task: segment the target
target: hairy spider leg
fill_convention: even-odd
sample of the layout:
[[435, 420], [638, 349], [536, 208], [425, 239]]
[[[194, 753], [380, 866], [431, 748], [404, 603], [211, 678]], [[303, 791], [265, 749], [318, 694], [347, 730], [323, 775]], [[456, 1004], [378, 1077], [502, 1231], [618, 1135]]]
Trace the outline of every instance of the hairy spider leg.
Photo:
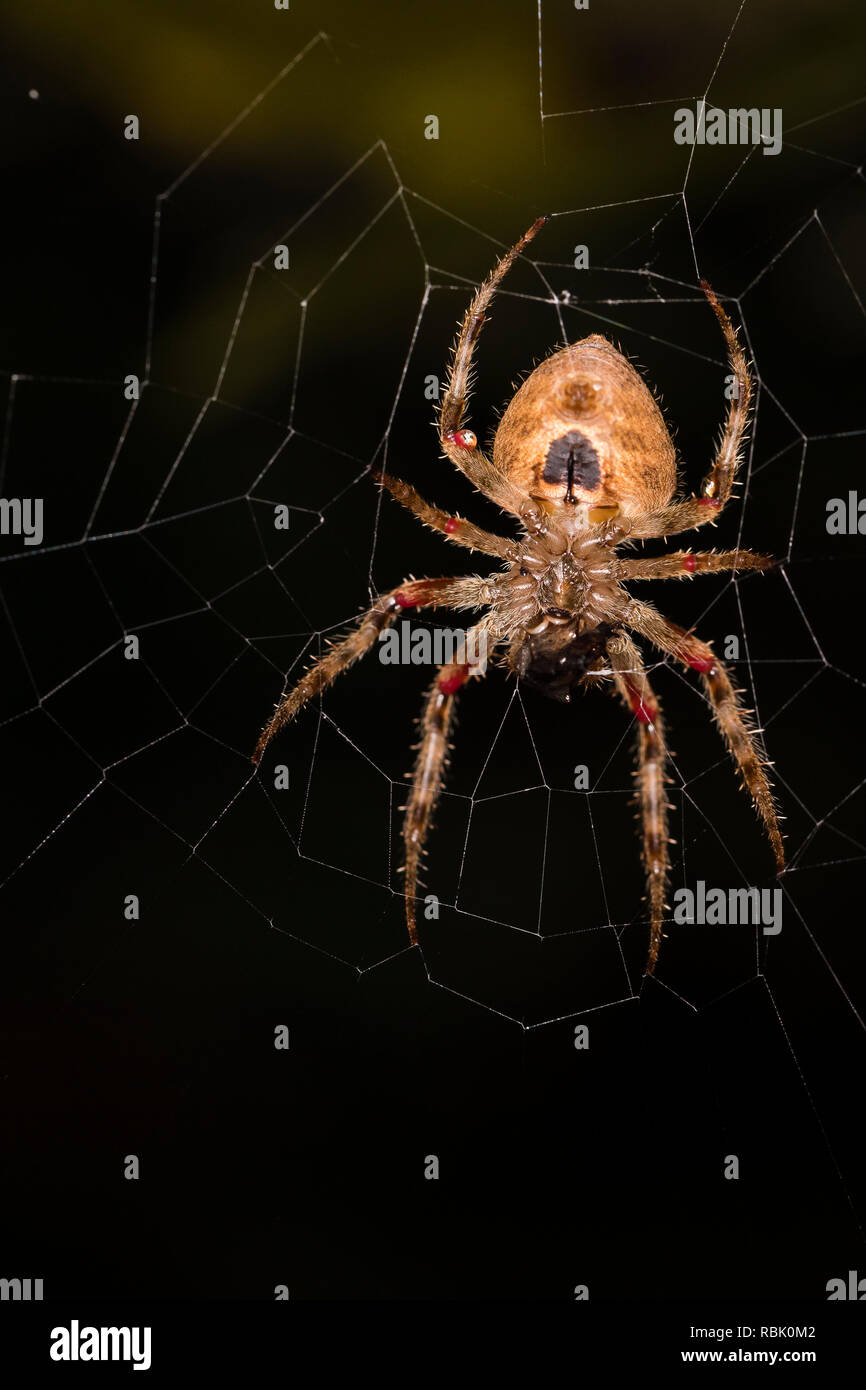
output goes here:
[[548, 219], [541, 216], [501, 259], [476, 292], [467, 310], [458, 333], [439, 414], [440, 442], [446, 455], [469, 479], [476, 488], [507, 512], [519, 517], [529, 529], [542, 524], [544, 519], [538, 507], [497, 470], [478, 447], [475, 433], [462, 427], [463, 416], [470, 394], [470, 376], [474, 350], [492, 300], [502, 281], [516, 260]]
[[741, 570], [765, 570], [774, 566], [776, 562], [772, 556], [757, 554], [747, 550], [732, 550], [716, 552], [696, 552], [678, 551], [655, 557], [624, 558], [620, 562], [619, 577], [622, 581], [679, 578], [688, 578], [700, 573], [734, 572]]
[[383, 472], [377, 472], [372, 475], [376, 481], [425, 525], [457, 544], [476, 551], [508, 561], [513, 560], [515, 549], [514, 542], [481, 529], [460, 516], [452, 516], [422, 499], [413, 487], [407, 483]]
[[706, 281], [701, 281], [701, 287], [716, 315], [725, 339], [733, 382], [727, 414], [713, 464], [702, 486], [701, 494], [669, 505], [640, 519], [631, 530], [631, 537], [640, 538], [670, 535], [715, 522], [729, 499], [741, 458], [749, 420], [752, 386], [748, 363], [730, 319]]
[[[420, 738], [409, 797], [406, 804], [403, 831], [405, 854], [404, 898], [407, 927], [411, 944], [418, 945], [416, 910], [419, 870], [434, 811], [444, 782], [457, 694], [471, 675], [484, 676], [485, 665], [467, 660], [440, 666], [429, 690], [420, 721]], [[467, 657], [474, 652], [484, 625], [479, 624], [467, 632], [463, 652], [457, 654]]]
[[650, 641], [658, 648], [700, 674], [716, 723], [741, 774], [756, 810], [764, 825], [774, 851], [777, 871], [781, 872], [785, 866], [785, 852], [772, 790], [765, 768], [771, 765], [760, 744], [761, 730], [754, 726], [750, 711], [743, 707], [725, 666], [708, 645], [662, 615], [653, 606], [634, 600], [629, 606], [626, 618], [628, 627]]
[[378, 598], [347, 636], [333, 644], [305, 673], [293, 688], [280, 700], [260, 736], [251, 761], [258, 764], [269, 742], [288, 723], [293, 719], [308, 701], [329, 686], [337, 676], [370, 650], [380, 635], [394, 620], [403, 608], [449, 605], [457, 607], [478, 608], [484, 606], [479, 593], [484, 581], [476, 577], [467, 576], [462, 578], [443, 577], [418, 580], [406, 580], [401, 586]]
[[638, 732], [636, 780], [642, 827], [642, 857], [645, 871], [650, 919], [650, 939], [645, 973], [654, 973], [663, 934], [663, 919], [670, 867], [667, 788], [669, 779], [665, 765], [669, 756], [658, 699], [651, 686], [640, 653], [632, 640], [624, 633], [619, 633], [607, 643], [607, 653], [619, 694], [635, 717]]

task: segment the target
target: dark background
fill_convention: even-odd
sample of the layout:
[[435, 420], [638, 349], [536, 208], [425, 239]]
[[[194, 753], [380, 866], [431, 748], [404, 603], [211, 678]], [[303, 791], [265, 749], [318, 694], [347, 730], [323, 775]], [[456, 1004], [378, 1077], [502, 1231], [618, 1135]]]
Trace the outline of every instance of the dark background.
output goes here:
[[[863, 1266], [863, 779], [862, 537], [827, 536], [825, 501], [862, 486], [864, 309], [862, 19], [856, 4], [746, 3], [730, 38], [737, 5], [543, 4], [543, 116], [539, 107], [537, 10], [531, 3], [376, 5], [49, 4], [40, 1], [5, 15], [4, 495], [45, 497], [47, 536], [39, 552], [2, 539], [3, 938], [3, 1276], [43, 1277], [47, 1295], [270, 1299], [280, 1283], [297, 1299], [558, 1299], [587, 1283], [592, 1299], [823, 1298], [826, 1280]], [[514, 381], [562, 339], [553, 294], [570, 340], [598, 330], [618, 340], [662, 393], [691, 489], [706, 469], [723, 412], [724, 358], [716, 326], [696, 287], [699, 273], [736, 301], [762, 386], [748, 486], [704, 547], [745, 543], [783, 558], [780, 571], [748, 581], [653, 587], [653, 601], [709, 638], [740, 635], [739, 682], [758, 703], [790, 839], [783, 934], [769, 942], [745, 929], [672, 928], [655, 981], [642, 981], [647, 935], [631, 796], [631, 732], [617, 703], [596, 692], [569, 711], [515, 690], [500, 671], [466, 693], [426, 878], [445, 906], [410, 953], [399, 898], [399, 808], [425, 673], [367, 659], [278, 742], [254, 777], [248, 755], [268, 710], [323, 638], [406, 574], [458, 573], [478, 566], [380, 498], [367, 473], [382, 462], [444, 506], [507, 525], [439, 460], [423, 378], [443, 372], [457, 317], [495, 258], [541, 211], [556, 213], [502, 296], [482, 341], [472, 427], [486, 436]], [[771, 856], [694, 685], [666, 667], [657, 673], [676, 757], [674, 883], [772, 887]], [[784, 152], [698, 148], [682, 195], [689, 151], [672, 142], [673, 110], [702, 96], [725, 48], [708, 97], [714, 105], [783, 108]], [[131, 371], [148, 383], [132, 413], [121, 387]], [[274, 272], [268, 248], [287, 240], [292, 269]], [[273, 532], [272, 506], [292, 506], [289, 535]], [[572, 790], [579, 763], [590, 765], [591, 796]], [[591, 271], [571, 270], [574, 245], [589, 245]], [[245, 120], [201, 161], [214, 140], [259, 95]], [[139, 635], [141, 661], [123, 660], [123, 634]], [[273, 791], [274, 763], [290, 766], [290, 791]], [[147, 313], [152, 262], [156, 269], [151, 364]], [[123, 140], [126, 114], [140, 116], [140, 141]], [[125, 1155], [139, 1155], [140, 1181], [123, 1180]], [[722, 1179], [727, 1154], [740, 1156], [740, 1181]], [[274, 1052], [276, 1025], [290, 1027], [290, 1052]], [[440, 1181], [424, 1181], [425, 1155], [440, 1157]], [[123, 919], [128, 893], [140, 895], [140, 921]], [[589, 1051], [573, 1048], [579, 1022], [590, 1025]], [[422, 138], [428, 113], [440, 119], [439, 141]]]

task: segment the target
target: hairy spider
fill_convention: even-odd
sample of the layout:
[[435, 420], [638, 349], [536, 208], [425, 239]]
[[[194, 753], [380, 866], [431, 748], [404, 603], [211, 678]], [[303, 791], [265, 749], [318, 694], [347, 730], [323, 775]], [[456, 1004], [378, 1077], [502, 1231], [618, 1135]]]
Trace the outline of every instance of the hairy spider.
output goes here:
[[669, 869], [667, 750], [661, 711], [631, 632], [700, 675], [709, 705], [770, 838], [778, 871], [784, 867], [784, 851], [764, 756], [755, 730], [725, 667], [708, 645], [626, 590], [628, 581], [690, 577], [700, 573], [768, 568], [773, 558], [743, 550], [708, 552], [678, 551], [650, 559], [617, 555], [622, 543], [674, 534], [715, 522], [730, 497], [749, 420], [751, 382], [747, 362], [729, 318], [707, 283], [700, 283], [722, 329], [735, 385], [716, 455], [700, 494], [673, 500], [678, 478], [674, 447], [657, 402], [639, 374], [610, 342], [596, 334], [556, 351], [533, 370], [510, 401], [496, 430], [491, 461], [479, 448], [475, 434], [463, 425], [473, 353], [490, 304], [506, 273], [548, 219], [540, 217], [502, 259], [475, 294], [458, 333], [437, 426], [444, 455], [486, 496], [519, 522], [519, 539], [503, 539], [424, 501], [409, 484], [380, 473], [376, 480], [425, 524], [460, 545], [500, 560], [502, 571], [483, 577], [411, 579], [380, 597], [347, 636], [333, 645], [283, 698], [261, 734], [253, 759], [257, 763], [270, 740], [311, 699], [372, 646], [403, 609], [440, 606], [487, 611], [467, 633], [461, 658], [437, 669], [420, 721], [421, 735], [404, 822], [406, 916], [410, 941], [417, 945], [416, 906], [420, 861], [442, 783], [457, 693], [469, 678], [486, 674], [485, 648], [505, 647], [504, 662], [520, 679], [552, 698], [568, 701], [576, 687], [611, 680], [637, 724], [637, 783], [650, 920], [647, 974], [654, 970], [660, 946]]

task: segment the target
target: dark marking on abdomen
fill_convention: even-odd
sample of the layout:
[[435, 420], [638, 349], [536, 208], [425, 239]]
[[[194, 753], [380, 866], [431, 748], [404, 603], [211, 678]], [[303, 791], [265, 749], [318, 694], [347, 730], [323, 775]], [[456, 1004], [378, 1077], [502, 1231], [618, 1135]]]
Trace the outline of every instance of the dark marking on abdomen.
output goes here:
[[594, 491], [599, 487], [601, 480], [600, 464], [597, 452], [588, 438], [578, 430], [572, 430], [551, 443], [546, 457], [542, 480], [550, 484], [562, 484], [566, 489], [566, 497], [569, 501], [574, 489], [579, 488], [585, 491]]

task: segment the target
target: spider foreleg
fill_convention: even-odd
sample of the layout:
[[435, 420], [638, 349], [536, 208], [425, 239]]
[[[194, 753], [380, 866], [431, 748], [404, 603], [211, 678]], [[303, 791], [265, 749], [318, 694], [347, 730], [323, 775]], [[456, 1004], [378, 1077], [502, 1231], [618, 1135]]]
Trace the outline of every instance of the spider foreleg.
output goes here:
[[699, 527], [709, 522], [715, 522], [730, 498], [741, 459], [749, 421], [752, 385], [748, 363], [733, 325], [717, 297], [706, 281], [701, 281], [701, 287], [717, 318], [726, 344], [732, 389], [730, 393], [728, 410], [713, 464], [702, 486], [700, 494], [671, 504], [638, 520], [630, 534], [636, 538], [670, 535]]
[[453, 358], [440, 410], [440, 434], [444, 441], [448, 436], [462, 433], [474, 438], [469, 431], [459, 431], [469, 391], [469, 379], [475, 345], [485, 321], [486, 313], [497, 290], [514, 263], [546, 222], [547, 217], [539, 217], [527, 231], [500, 259], [496, 266], [476, 292], [464, 316], [454, 348]]
[[[506, 511], [518, 516], [527, 510], [527, 498], [495, 468], [478, 448], [475, 433], [461, 426], [469, 394], [473, 353], [491, 302], [502, 281], [516, 260], [547, 221], [547, 217], [540, 217], [500, 260], [497, 265], [477, 291], [467, 310], [458, 333], [448, 378], [439, 413], [439, 433], [441, 446], [449, 460], [468, 477], [475, 487]], [[531, 522], [533, 513], [530, 505], [528, 513]]]
[[652, 642], [660, 649], [700, 674], [716, 723], [741, 774], [756, 810], [764, 825], [775, 855], [777, 872], [785, 867], [785, 852], [771, 785], [765, 769], [770, 765], [760, 743], [761, 730], [755, 727], [751, 712], [742, 705], [725, 666], [708, 645], [662, 615], [650, 605], [633, 601], [629, 606], [625, 620], [628, 626]]
[[331, 646], [305, 673], [298, 682], [279, 702], [259, 738], [252, 760], [257, 765], [271, 739], [292, 720], [309, 700], [324, 690], [347, 668], [371, 649], [380, 635], [404, 609], [451, 604], [456, 607], [480, 608], [484, 602], [480, 594], [484, 580], [469, 576], [464, 578], [440, 578], [405, 581], [400, 587], [378, 598], [374, 605], [362, 616], [354, 630]]
[[663, 934], [663, 919], [670, 867], [667, 788], [668, 778], [666, 764], [669, 757], [658, 700], [652, 689], [637, 647], [625, 634], [619, 633], [607, 643], [607, 653], [619, 693], [636, 718], [638, 733], [638, 766], [635, 774], [642, 827], [642, 855], [646, 879], [650, 921], [650, 938], [646, 974], [654, 973]]

